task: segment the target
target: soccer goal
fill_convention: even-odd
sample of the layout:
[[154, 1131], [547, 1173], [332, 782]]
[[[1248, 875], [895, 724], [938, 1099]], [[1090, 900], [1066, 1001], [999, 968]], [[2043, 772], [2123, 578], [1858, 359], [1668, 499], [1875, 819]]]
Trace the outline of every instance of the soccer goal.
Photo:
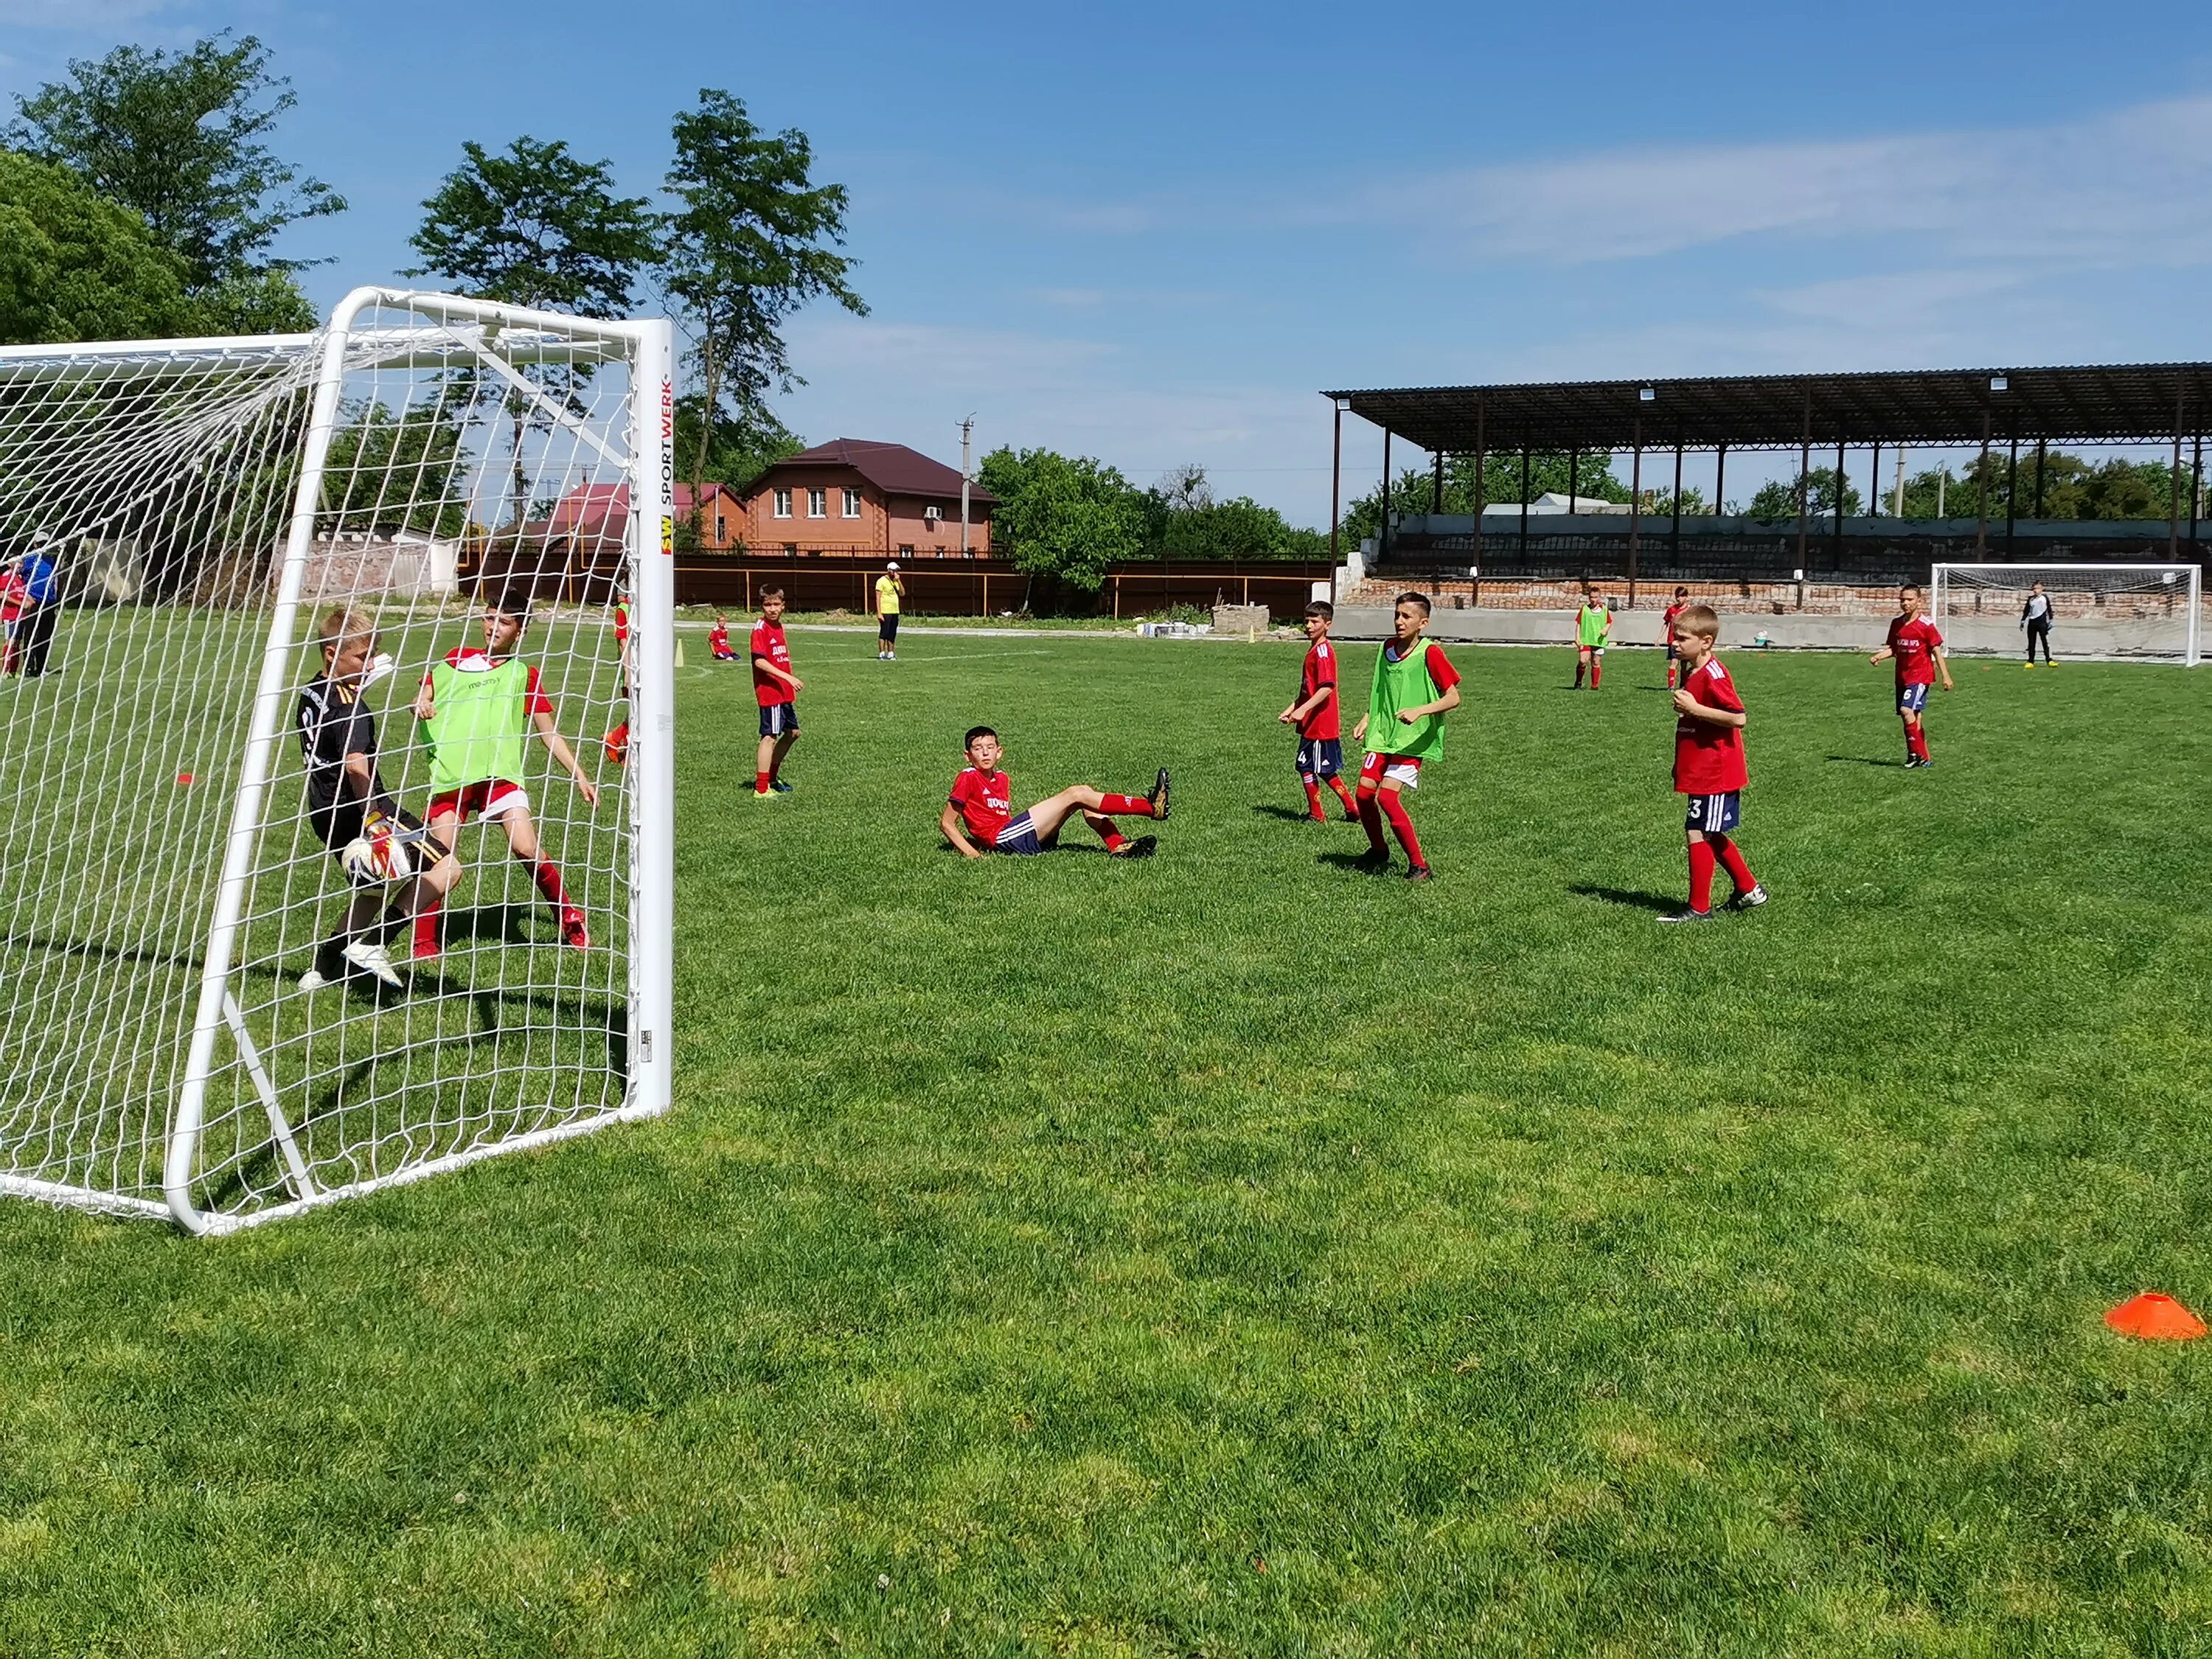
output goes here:
[[2036, 582], [2051, 601], [2051, 643], [2057, 654], [2090, 659], [2134, 659], [2198, 665], [2202, 622], [2202, 568], [2193, 563], [1937, 563], [1932, 566], [1930, 613], [1940, 630], [1960, 635], [1965, 649], [2017, 649], [2023, 612]]
[[[669, 1098], [673, 769], [670, 331], [665, 321], [593, 321], [410, 291], [357, 289], [315, 335], [0, 349], [0, 1191], [218, 1233], [665, 1109]], [[379, 770], [391, 811], [362, 805], [364, 767]], [[488, 650], [487, 605], [520, 635]], [[618, 642], [616, 600], [627, 592], [635, 627]], [[434, 796], [461, 826], [436, 840]], [[360, 753], [363, 710], [374, 720], [377, 756]]]

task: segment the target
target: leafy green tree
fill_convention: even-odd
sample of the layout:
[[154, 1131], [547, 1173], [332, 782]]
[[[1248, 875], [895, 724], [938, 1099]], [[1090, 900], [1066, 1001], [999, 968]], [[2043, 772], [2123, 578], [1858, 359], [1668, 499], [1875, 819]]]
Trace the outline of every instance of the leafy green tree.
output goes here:
[[[1744, 511], [1752, 519], [1775, 521], [1796, 520], [1799, 516], [1798, 480], [1794, 477], [1787, 479], [1769, 481], [1756, 492]], [[1815, 519], [1832, 517], [1837, 509], [1838, 474], [1833, 467], [1812, 468], [1808, 476], [1808, 516]], [[1846, 477], [1842, 484], [1843, 513], [1846, 518], [1860, 514], [1863, 504], [1860, 491]]]
[[182, 336], [199, 331], [205, 313], [186, 293], [185, 263], [157, 241], [137, 212], [100, 198], [81, 176], [64, 167], [11, 151], [0, 150], [0, 344]]
[[[1532, 501], [1547, 492], [1568, 494], [1571, 477], [1573, 493], [1583, 497], [1625, 503], [1629, 498], [1628, 486], [1613, 474], [1614, 458], [1609, 452], [1591, 450], [1573, 457], [1565, 452], [1530, 454], [1528, 496]], [[1485, 456], [1482, 499], [1489, 505], [1518, 503], [1522, 499], [1521, 457], [1516, 453]], [[1476, 480], [1472, 455], [1446, 457], [1442, 512], [1468, 515], [1475, 510]], [[1434, 490], [1433, 471], [1428, 469], [1407, 468], [1390, 490], [1391, 507], [1399, 514], [1428, 512]], [[1349, 546], [1377, 535], [1381, 521], [1380, 489], [1352, 500], [1345, 511], [1339, 534]]]
[[[2043, 458], [2040, 518], [2055, 520], [2165, 520], [2172, 507], [2175, 472], [2170, 462], [2112, 457], [2099, 465], [2067, 452], [2051, 452]], [[1972, 520], [1983, 511], [1993, 520], [2004, 519], [2014, 488], [2009, 456], [1992, 450], [1984, 466], [1978, 453], [1960, 471], [1945, 465], [1911, 475], [1906, 483], [1905, 514], [1907, 518]], [[2023, 453], [2017, 466], [2018, 518], [2038, 515], [2037, 458]], [[2185, 462], [2180, 475], [2182, 510], [2186, 514], [2191, 486], [2190, 468]]]
[[696, 392], [678, 397], [676, 405], [674, 441], [678, 454], [704, 453], [698, 482], [712, 481], [741, 491], [774, 465], [805, 447], [804, 440], [766, 411], [746, 418], [723, 412], [708, 420], [702, 395]]
[[813, 299], [828, 298], [860, 316], [868, 309], [847, 280], [855, 261], [833, 251], [842, 243], [848, 196], [842, 185], [812, 184], [811, 145], [802, 131], [766, 134], [753, 124], [742, 101], [722, 90], [702, 89], [696, 109], [679, 114], [672, 124], [676, 157], [665, 183], [682, 206], [666, 220], [661, 279], [681, 311], [689, 340], [691, 386], [714, 422], [696, 422], [691, 443], [683, 451], [697, 501], [702, 499], [714, 430], [727, 418], [754, 434], [745, 441], [755, 448], [771, 445], [782, 428], [767, 409], [766, 397], [802, 383], [789, 362], [781, 327], [793, 312]]
[[981, 483], [1000, 499], [993, 515], [993, 541], [1005, 548], [1017, 568], [1033, 576], [1044, 575], [1093, 592], [1102, 586], [1115, 562], [1136, 556], [1143, 546], [1145, 526], [1142, 497], [1115, 469], [1089, 458], [1069, 458], [1045, 449], [1019, 451], [1002, 447], [984, 457], [978, 470]]
[[329, 532], [391, 534], [402, 530], [449, 538], [460, 536], [467, 527], [461, 477], [465, 466], [461, 426], [442, 414], [412, 410], [397, 414], [380, 401], [344, 410], [342, 423], [332, 434], [327, 477], [343, 480], [343, 495], [323, 504], [331, 519], [319, 527]]
[[96, 61], [71, 61], [68, 78], [19, 100], [9, 143], [76, 172], [100, 194], [140, 214], [156, 240], [184, 261], [185, 289], [223, 325], [256, 332], [311, 326], [315, 314], [292, 276], [303, 262], [277, 258], [270, 250], [282, 232], [297, 222], [343, 211], [345, 202], [328, 185], [301, 175], [264, 142], [297, 101], [286, 80], [269, 75], [269, 55], [253, 35], [231, 40], [227, 32], [176, 53], [125, 45]]

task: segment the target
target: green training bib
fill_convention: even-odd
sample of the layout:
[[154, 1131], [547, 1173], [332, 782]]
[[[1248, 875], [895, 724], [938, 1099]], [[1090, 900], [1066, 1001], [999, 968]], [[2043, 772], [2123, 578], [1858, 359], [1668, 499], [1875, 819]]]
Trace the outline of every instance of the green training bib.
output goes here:
[[493, 780], [522, 781], [529, 720], [526, 707], [529, 665], [519, 659], [511, 659], [489, 670], [467, 673], [442, 662], [430, 672], [434, 715], [422, 726], [430, 750], [431, 785], [438, 793]]
[[1378, 652], [1370, 695], [1364, 747], [1370, 751], [1430, 760], [1442, 758], [1444, 717], [1432, 713], [1408, 725], [1398, 720], [1400, 710], [1434, 702], [1440, 694], [1427, 668], [1430, 643], [1423, 639], [1415, 652], [1397, 662], [1389, 661], [1388, 647]]

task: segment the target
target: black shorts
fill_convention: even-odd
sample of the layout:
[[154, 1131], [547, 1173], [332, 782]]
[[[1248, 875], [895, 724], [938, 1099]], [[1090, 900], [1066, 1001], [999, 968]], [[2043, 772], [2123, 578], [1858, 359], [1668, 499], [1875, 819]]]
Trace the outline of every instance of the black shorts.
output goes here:
[[777, 738], [799, 732], [800, 727], [793, 702], [760, 706], [759, 735], [763, 738]]
[[[348, 801], [321, 808], [309, 806], [309, 823], [333, 859], [340, 858], [345, 848], [362, 835], [370, 803]], [[420, 831], [423, 827], [422, 820], [403, 809], [386, 808], [383, 809], [407, 831]]]
[[895, 641], [898, 630], [900, 613], [889, 613], [879, 617], [879, 640], [886, 643]]
[[1302, 776], [1324, 778], [1335, 777], [1342, 769], [1341, 742], [1337, 738], [1304, 738], [1299, 744], [1296, 763], [1297, 769]]

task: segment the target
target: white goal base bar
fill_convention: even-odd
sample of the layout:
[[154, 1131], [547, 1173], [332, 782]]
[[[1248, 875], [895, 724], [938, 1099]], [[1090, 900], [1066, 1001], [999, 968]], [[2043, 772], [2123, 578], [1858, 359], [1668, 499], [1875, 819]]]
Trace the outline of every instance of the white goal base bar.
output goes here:
[[2018, 654], [2027, 642], [2023, 612], [2034, 584], [2040, 583], [2050, 603], [2049, 648], [2055, 656], [2076, 659], [2164, 662], [2192, 667], [2201, 664], [2203, 627], [2203, 568], [2194, 563], [1939, 562], [1931, 566], [1929, 614], [1952, 651], [1971, 654]]

